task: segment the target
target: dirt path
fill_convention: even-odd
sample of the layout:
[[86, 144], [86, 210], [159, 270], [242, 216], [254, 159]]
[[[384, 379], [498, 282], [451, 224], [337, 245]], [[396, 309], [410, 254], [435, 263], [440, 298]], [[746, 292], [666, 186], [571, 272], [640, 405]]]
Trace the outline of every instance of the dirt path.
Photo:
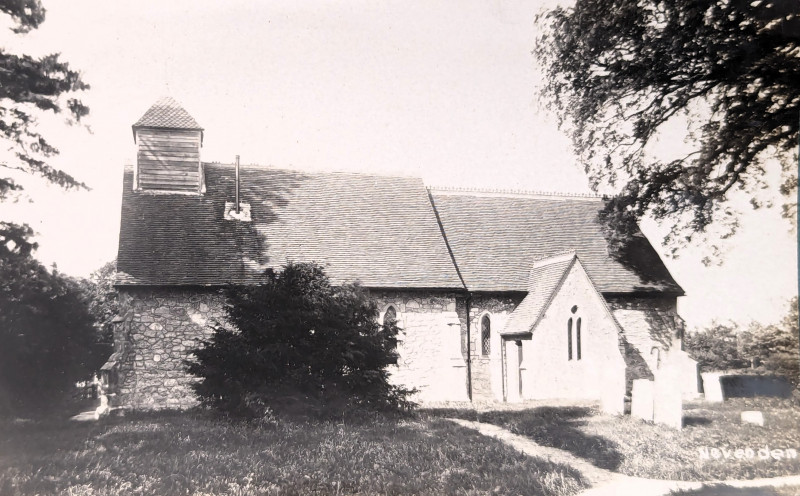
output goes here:
[[619, 495], [652, 496], [668, 495], [671, 491], [700, 489], [705, 486], [722, 485], [739, 488], [772, 487], [786, 485], [800, 485], [800, 476], [791, 476], [763, 479], [736, 481], [711, 481], [705, 482], [658, 480], [632, 477], [599, 468], [563, 450], [540, 445], [528, 438], [514, 434], [507, 430], [495, 425], [453, 418], [448, 420], [470, 429], [476, 430], [484, 435], [495, 438], [527, 455], [570, 466], [581, 472], [591, 486], [579, 496], [606, 496]]

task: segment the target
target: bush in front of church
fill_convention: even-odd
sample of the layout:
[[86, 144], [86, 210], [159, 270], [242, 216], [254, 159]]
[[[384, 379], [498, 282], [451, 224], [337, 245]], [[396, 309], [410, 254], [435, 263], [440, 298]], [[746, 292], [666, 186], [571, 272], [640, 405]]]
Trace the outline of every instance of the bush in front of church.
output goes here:
[[272, 412], [322, 418], [338, 417], [357, 411], [400, 411], [410, 409], [413, 405], [408, 398], [413, 391], [390, 383], [388, 367], [397, 363], [398, 326], [392, 321], [379, 325], [377, 307], [363, 288], [354, 284], [333, 286], [321, 266], [311, 263], [287, 264], [281, 271], [267, 270], [265, 282], [257, 286], [234, 286], [227, 289], [226, 324], [216, 324], [213, 336], [193, 352], [194, 359], [187, 362], [189, 372], [199, 378], [194, 388], [204, 406], [235, 415], [263, 416]]

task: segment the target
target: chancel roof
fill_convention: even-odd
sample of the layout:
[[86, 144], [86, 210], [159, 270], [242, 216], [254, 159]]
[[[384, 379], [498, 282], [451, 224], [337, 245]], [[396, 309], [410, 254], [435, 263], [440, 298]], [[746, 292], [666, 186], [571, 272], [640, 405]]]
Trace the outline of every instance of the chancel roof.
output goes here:
[[667, 292], [674, 294], [683, 294], [682, 290], [672, 277], [661, 259], [641, 232], [635, 233], [617, 256], [612, 255], [598, 215], [604, 206], [603, 199], [591, 197], [524, 194], [499, 194], [431, 189], [431, 195], [454, 258], [468, 290], [482, 292], [528, 292], [529, 272], [536, 261], [573, 249], [580, 258], [587, 272], [601, 293]]

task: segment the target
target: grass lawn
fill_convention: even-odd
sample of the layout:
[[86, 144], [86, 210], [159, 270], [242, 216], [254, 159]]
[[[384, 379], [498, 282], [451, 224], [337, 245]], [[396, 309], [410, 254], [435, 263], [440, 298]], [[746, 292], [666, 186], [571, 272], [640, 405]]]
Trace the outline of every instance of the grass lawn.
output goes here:
[[[694, 402], [684, 404], [684, 427], [681, 431], [631, 418], [602, 415], [591, 407], [543, 407], [517, 411], [440, 411], [437, 415], [451, 415], [500, 425], [516, 433], [529, 437], [540, 444], [563, 449], [602, 468], [629, 475], [649, 478], [704, 481], [715, 480], [748, 479], [800, 474], [800, 408], [796, 401], [767, 398], [732, 399], [720, 404]], [[765, 427], [740, 423], [742, 410], [760, 410], [764, 412]], [[771, 450], [782, 449], [783, 458], [773, 459]], [[770, 449], [770, 458], [759, 458], [759, 450]], [[796, 449], [797, 458], [787, 458], [787, 449]], [[751, 459], [743, 452], [748, 448], [753, 450]], [[736, 457], [737, 449], [744, 450]]]
[[722, 484], [717, 484], [713, 485], [705, 485], [700, 489], [689, 491], [674, 491], [669, 494], [676, 496], [798, 496], [800, 493], [800, 486], [759, 487], [745, 488], [737, 488]]
[[41, 421], [24, 423], [0, 422], [0, 496], [47, 494], [88, 495], [183, 494], [197, 495], [326, 494], [514, 494], [571, 495], [587, 486], [571, 468], [522, 455], [499, 442], [440, 419], [402, 420], [378, 419], [355, 424], [281, 422], [276, 426], [260, 426], [214, 419], [206, 414], [173, 412], [104, 419], [95, 423]]

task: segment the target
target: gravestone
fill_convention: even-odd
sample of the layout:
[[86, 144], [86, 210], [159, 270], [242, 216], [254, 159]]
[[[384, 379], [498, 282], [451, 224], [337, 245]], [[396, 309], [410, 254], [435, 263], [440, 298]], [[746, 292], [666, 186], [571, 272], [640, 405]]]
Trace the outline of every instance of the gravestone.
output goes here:
[[638, 379], [633, 381], [632, 387], [631, 410], [631, 417], [638, 418], [648, 421], [653, 421], [654, 394], [653, 381], [645, 379]]
[[784, 376], [767, 375], [729, 374], [720, 378], [720, 385], [724, 398], [745, 397], [770, 397], [789, 398], [792, 394], [792, 385]]
[[708, 402], [720, 402], [724, 401], [722, 386], [720, 379], [723, 374], [718, 372], [706, 372], [701, 374], [702, 378], [705, 400]]
[[747, 423], [762, 426], [764, 425], [764, 419], [762, 411], [741, 411], [741, 419], [742, 423]]
[[604, 413], [615, 415], [621, 415], [624, 413], [625, 393], [626, 386], [625, 381], [624, 365], [620, 369], [617, 374], [610, 374], [605, 381], [601, 393], [601, 408]]
[[668, 357], [655, 372], [653, 403], [653, 418], [654, 422], [670, 426], [678, 429], [682, 428], [682, 396], [681, 371], [680, 362], [671, 360]]

